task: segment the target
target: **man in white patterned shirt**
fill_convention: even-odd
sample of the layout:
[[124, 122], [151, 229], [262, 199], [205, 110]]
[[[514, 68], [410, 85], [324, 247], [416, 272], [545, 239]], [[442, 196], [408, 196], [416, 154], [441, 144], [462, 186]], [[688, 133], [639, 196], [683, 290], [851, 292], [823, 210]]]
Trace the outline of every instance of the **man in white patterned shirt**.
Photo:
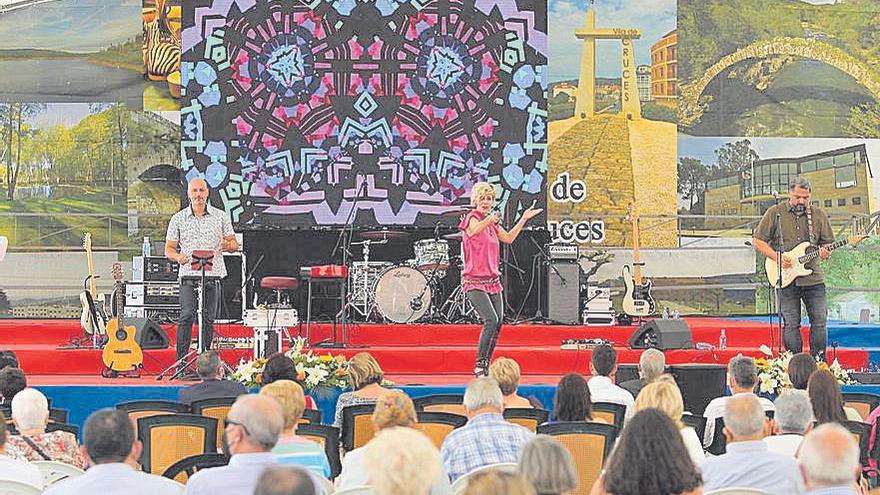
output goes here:
[[[180, 264], [179, 274], [181, 311], [176, 338], [177, 360], [181, 359], [188, 351], [192, 338], [192, 326], [197, 317], [197, 289], [200, 272], [193, 270], [190, 264], [193, 250], [208, 250], [214, 252], [212, 272], [206, 272], [206, 276], [218, 280], [224, 278], [227, 273], [222, 252], [235, 252], [239, 247], [228, 215], [222, 210], [207, 205], [208, 189], [206, 181], [201, 178], [195, 178], [188, 184], [188, 196], [191, 204], [174, 215], [168, 225], [165, 247], [165, 257]], [[213, 335], [213, 323], [217, 312], [219, 285], [216, 281], [208, 281], [204, 291], [203, 318], [204, 322], [203, 343], [203, 349], [198, 349], [198, 353], [210, 347]]]
[[470, 382], [464, 395], [464, 404], [469, 420], [466, 425], [455, 430], [446, 437], [440, 449], [441, 459], [452, 481], [477, 468], [492, 464], [503, 463], [516, 463], [522, 448], [536, 435], [530, 430], [506, 421], [503, 417], [503, 396], [497, 382], [488, 377], [481, 377]]

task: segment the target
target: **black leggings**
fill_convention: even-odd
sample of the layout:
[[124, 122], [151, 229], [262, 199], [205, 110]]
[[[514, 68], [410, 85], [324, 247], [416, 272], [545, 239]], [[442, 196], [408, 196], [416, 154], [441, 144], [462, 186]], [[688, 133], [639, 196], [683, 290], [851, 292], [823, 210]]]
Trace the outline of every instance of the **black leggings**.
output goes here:
[[482, 290], [474, 289], [466, 293], [468, 299], [483, 321], [484, 322], [481, 334], [480, 333], [477, 360], [477, 365], [483, 364], [487, 367], [494, 350], [499, 336], [504, 314], [504, 306], [502, 293], [490, 294]]

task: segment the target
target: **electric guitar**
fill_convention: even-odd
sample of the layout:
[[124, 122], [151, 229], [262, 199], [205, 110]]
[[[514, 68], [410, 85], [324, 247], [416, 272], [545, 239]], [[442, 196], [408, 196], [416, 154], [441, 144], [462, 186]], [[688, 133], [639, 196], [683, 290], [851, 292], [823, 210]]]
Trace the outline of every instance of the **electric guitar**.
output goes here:
[[656, 304], [650, 293], [652, 285], [652, 281], [642, 278], [641, 268], [644, 264], [640, 259], [640, 237], [639, 222], [640, 218], [637, 209], [637, 205], [634, 200], [628, 207], [633, 230], [633, 266], [631, 271], [630, 266], [624, 266], [622, 272], [625, 288], [622, 304], [623, 312], [628, 315], [640, 317], [652, 315], [656, 312]]
[[[798, 277], [811, 274], [813, 270], [805, 267], [806, 264], [819, 256], [819, 248], [806, 241], [799, 244], [794, 248], [782, 254], [791, 261], [791, 267], [783, 269], [780, 285], [779, 268], [777, 261], [767, 258], [765, 260], [765, 268], [769, 283], [775, 288], [783, 288], [789, 285]], [[869, 236], [866, 235], [854, 235], [844, 239], [833, 243], [827, 246], [830, 252], [847, 245], [855, 245]]]
[[115, 281], [115, 288], [113, 296], [115, 318], [108, 323], [107, 328], [108, 341], [102, 352], [102, 359], [106, 367], [102, 372], [102, 376], [109, 377], [115, 377], [120, 372], [133, 372], [143, 367], [143, 354], [141, 348], [135, 341], [136, 328], [132, 326], [124, 326], [122, 319], [125, 293], [122, 281], [122, 265], [115, 262], [112, 269], [112, 274]]
[[94, 271], [94, 263], [91, 248], [91, 237], [90, 233], [84, 233], [83, 240], [83, 248], [86, 250], [89, 274], [88, 279], [89, 287], [80, 294], [80, 299], [82, 307], [82, 311], [80, 321], [82, 327], [86, 334], [94, 337], [106, 334], [105, 321], [103, 317], [98, 311], [95, 304], [95, 297], [97, 294], [96, 283], [96, 279]]

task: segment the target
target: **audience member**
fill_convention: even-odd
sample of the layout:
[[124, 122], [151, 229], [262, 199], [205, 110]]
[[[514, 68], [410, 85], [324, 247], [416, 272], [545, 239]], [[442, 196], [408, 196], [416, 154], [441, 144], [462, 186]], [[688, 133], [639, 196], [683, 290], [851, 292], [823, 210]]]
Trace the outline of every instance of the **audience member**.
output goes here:
[[10, 350], [11, 351], [0, 351], [0, 370], [7, 368], [7, 367], [20, 368], [19, 362], [17, 356], [15, 352]]
[[799, 390], [806, 390], [809, 378], [817, 369], [817, 363], [814, 357], [807, 353], [802, 352], [792, 356], [788, 364], [787, 373], [793, 388]]
[[455, 430], [447, 436], [441, 447], [441, 458], [452, 481], [476, 468], [491, 464], [517, 462], [522, 449], [535, 435], [530, 430], [506, 421], [503, 417], [503, 396], [497, 383], [492, 378], [482, 377], [470, 382], [464, 394], [464, 406], [469, 420], [466, 425]]
[[6, 442], [8, 435], [5, 416], [0, 411], [0, 479], [19, 481], [39, 488], [43, 488], [43, 478], [38, 468], [25, 461], [13, 458], [7, 455], [6, 450]]
[[183, 388], [178, 392], [179, 402], [187, 404], [204, 399], [224, 397], [235, 397], [247, 393], [247, 389], [244, 384], [236, 381], [221, 379], [221, 360], [218, 350], [206, 350], [199, 355], [196, 362], [196, 373], [202, 381]]
[[498, 470], [491, 470], [486, 472], [477, 474], [470, 478], [466, 487], [461, 495], [535, 495], [536, 491], [522, 474], [509, 472]]
[[[733, 396], [741, 394], [754, 394], [754, 390], [757, 384], [757, 369], [753, 358], [740, 355], [731, 359], [728, 365], [728, 370], [727, 374], [729, 387]], [[707, 420], [703, 441], [703, 446], [707, 448], [711, 445], [715, 432], [715, 422], [717, 418], [723, 416], [727, 402], [732, 396], [724, 396], [713, 399], [707, 406], [704, 412], [704, 416]], [[759, 396], [758, 400], [765, 411], [774, 411], [773, 403], [765, 398]]]
[[253, 495], [318, 495], [314, 483], [308, 473], [302, 469], [288, 466], [274, 466], [266, 469], [260, 477]]
[[[292, 359], [283, 353], [276, 353], [269, 357], [264, 366], [261, 378], [261, 387], [270, 384], [275, 381], [284, 379], [293, 381], [303, 386], [302, 378], [296, 369], [296, 366]], [[315, 405], [313, 400], [309, 395], [305, 395], [306, 405], [306, 409], [314, 409]]]
[[843, 425], [846, 420], [862, 422], [862, 419], [858, 413], [850, 408], [845, 407], [838, 383], [831, 372], [827, 370], [818, 370], [811, 375], [808, 383], [807, 390], [812, 406], [813, 414], [817, 424], [819, 425], [831, 422], [836, 422]]
[[61, 431], [45, 432], [49, 414], [48, 402], [45, 396], [37, 390], [32, 388], [27, 388], [16, 394], [12, 401], [11, 407], [13, 421], [20, 435], [12, 436], [7, 440], [10, 456], [32, 461], [43, 460], [52, 460], [72, 465], [79, 468], [85, 468], [85, 462], [80, 450], [76, 437], [70, 432]]
[[138, 465], [142, 450], [141, 442], [136, 439], [132, 422], [126, 412], [108, 408], [96, 411], [88, 417], [83, 429], [83, 443], [82, 452], [91, 467], [83, 475], [66, 479], [58, 482], [47, 489], [44, 495], [138, 495], [179, 495], [183, 489], [174, 482], [165, 478], [140, 471]]
[[829, 423], [817, 427], [805, 436], [799, 455], [799, 459], [806, 487], [810, 494], [817, 495], [857, 495], [856, 487], [860, 472], [859, 448], [853, 436], [846, 428], [834, 423]]
[[344, 407], [363, 404], [375, 404], [379, 396], [388, 389], [381, 386], [384, 377], [384, 373], [375, 359], [368, 352], [362, 352], [353, 356], [349, 362], [349, 376], [353, 391], [342, 393], [337, 400], [333, 426], [341, 429], [342, 421], [342, 412]]
[[25, 374], [20, 368], [14, 367], [6, 367], [0, 371], [0, 395], [2, 395], [2, 399], [0, 399], [0, 404], [5, 405], [10, 405], [15, 395], [27, 387], [27, 382]]
[[705, 459], [701, 442], [694, 429], [682, 423], [681, 418], [684, 411], [683, 399], [680, 390], [671, 375], [664, 375], [669, 376], [669, 380], [660, 380], [647, 384], [638, 395], [635, 402], [635, 412], [650, 408], [655, 408], [665, 413], [673, 422], [680, 431], [685, 447], [693, 462], [697, 465]]
[[633, 413], [634, 399], [631, 393], [613, 383], [612, 378], [617, 370], [617, 353], [611, 345], [603, 344], [593, 347], [590, 368], [592, 377], [588, 380], [588, 385], [593, 402], [608, 402], [626, 405], [626, 417], [629, 418]]
[[276, 465], [276, 459], [270, 452], [276, 444], [284, 425], [283, 415], [278, 401], [270, 397], [253, 394], [239, 396], [229, 411], [225, 420], [224, 441], [224, 451], [231, 456], [228, 466], [205, 469], [197, 472], [188, 480], [184, 493], [188, 495], [251, 495], [254, 491], [259, 477], [266, 468]]
[[323, 446], [315, 442], [299, 436], [294, 433], [305, 408], [305, 399], [302, 387], [294, 381], [288, 380], [277, 380], [262, 387], [259, 394], [275, 398], [281, 406], [284, 422], [284, 426], [278, 442], [271, 452], [281, 464], [301, 466], [328, 479], [331, 475], [331, 469]]
[[[372, 421], [378, 436], [388, 429], [396, 427], [413, 428], [417, 421], [417, 415], [412, 400], [404, 393], [398, 390], [389, 390], [380, 394], [372, 416]], [[336, 480], [336, 486], [339, 490], [369, 484], [369, 477], [364, 465], [365, 453], [372, 447], [372, 441], [364, 446], [348, 452], [343, 459], [341, 473]], [[448, 476], [438, 457], [437, 461], [439, 473], [431, 489], [431, 495], [450, 495], [452, 491]]]
[[605, 419], [594, 417], [592, 410], [592, 397], [586, 381], [580, 374], [570, 373], [562, 378], [558, 384], [554, 400], [553, 420], [558, 421], [584, 421], [606, 423]]
[[369, 483], [377, 495], [426, 495], [440, 473], [439, 465], [439, 453], [433, 442], [420, 432], [410, 428], [393, 427], [387, 429], [370, 442], [370, 447], [365, 453], [364, 464], [369, 475]]
[[717, 457], [708, 458], [701, 465], [705, 491], [709, 491], [732, 487], [760, 489], [775, 495], [800, 494], [804, 492], [803, 482], [797, 463], [791, 456], [770, 452], [765, 442], [761, 441], [770, 428], [764, 411], [757, 397], [752, 394], [738, 394], [726, 401], [724, 417], [724, 433], [727, 439], [727, 452]]
[[648, 348], [641, 354], [638, 367], [639, 378], [619, 383], [620, 387], [631, 393], [636, 398], [643, 387], [657, 377], [663, 374], [665, 370], [665, 356], [663, 352], [654, 348]]
[[795, 457], [805, 434], [812, 429], [813, 414], [811, 404], [808, 395], [804, 390], [790, 389], [782, 392], [774, 403], [776, 411], [772, 424], [773, 436], [766, 436], [763, 440], [767, 445], [769, 451], [787, 455]]
[[562, 495], [574, 491], [578, 485], [578, 478], [574, 460], [570, 452], [562, 445], [551, 437], [546, 435], [538, 435], [524, 446], [518, 462], [518, 470], [531, 484], [537, 493], [544, 495]]
[[493, 362], [489, 369], [490, 376], [498, 383], [504, 398], [504, 408], [531, 408], [532, 406], [528, 399], [518, 395], [517, 392], [521, 375], [520, 368], [517, 362], [510, 358], [500, 357]]
[[635, 495], [658, 494], [681, 495], [699, 495], [701, 482], [700, 473], [690, 459], [678, 429], [665, 413], [656, 409], [650, 408], [636, 413], [623, 430], [610, 457], [607, 461], [604, 472], [592, 487], [591, 495]]

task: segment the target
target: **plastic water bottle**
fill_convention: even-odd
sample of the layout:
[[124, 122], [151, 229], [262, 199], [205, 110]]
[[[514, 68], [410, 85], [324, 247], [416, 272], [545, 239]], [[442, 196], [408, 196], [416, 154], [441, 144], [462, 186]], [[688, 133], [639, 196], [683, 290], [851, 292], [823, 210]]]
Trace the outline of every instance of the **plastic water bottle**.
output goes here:
[[151, 246], [150, 244], [149, 237], [145, 236], [143, 241], [142, 248], [142, 256], [147, 257], [151, 256]]
[[669, 311], [668, 307], [664, 307], [662, 314], [662, 319], [665, 320], [669, 319]]
[[675, 319], [680, 319], [681, 316], [678, 308], [675, 308], [673, 312], [672, 318]]
[[720, 332], [718, 349], [722, 350], [727, 348], [727, 340], [726, 331], [723, 327]]

